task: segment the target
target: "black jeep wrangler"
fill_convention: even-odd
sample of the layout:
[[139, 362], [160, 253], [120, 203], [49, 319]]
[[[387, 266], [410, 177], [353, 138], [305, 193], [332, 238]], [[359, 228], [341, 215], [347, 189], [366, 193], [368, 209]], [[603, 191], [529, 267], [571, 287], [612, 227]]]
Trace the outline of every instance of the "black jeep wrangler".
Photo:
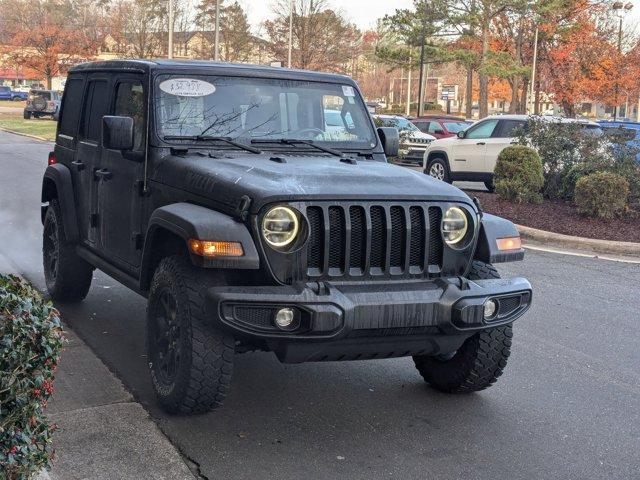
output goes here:
[[348, 360], [412, 356], [418, 371], [431, 386], [444, 392], [471, 392], [490, 386], [504, 369], [511, 348], [512, 322], [529, 308], [533, 294], [529, 282], [523, 278], [501, 279], [492, 264], [523, 259], [524, 252], [513, 223], [482, 212], [479, 205], [457, 188], [414, 171], [386, 163], [386, 156], [398, 153], [398, 134], [395, 129], [375, 128], [356, 83], [345, 76], [275, 68], [205, 62], [145, 61], [110, 61], [82, 64], [70, 70], [59, 119], [56, 144], [44, 176], [42, 202], [44, 273], [51, 298], [60, 301], [80, 301], [87, 295], [95, 267], [147, 298], [147, 347], [152, 381], [161, 404], [170, 412], [201, 412], [220, 405], [229, 389], [234, 354], [254, 350], [273, 351], [282, 362]]

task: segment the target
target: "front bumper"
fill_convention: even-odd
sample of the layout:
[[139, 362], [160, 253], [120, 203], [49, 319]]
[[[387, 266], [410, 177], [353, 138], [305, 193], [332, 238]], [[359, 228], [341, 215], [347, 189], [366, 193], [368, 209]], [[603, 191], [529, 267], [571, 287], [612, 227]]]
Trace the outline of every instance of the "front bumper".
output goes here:
[[[532, 296], [531, 284], [523, 278], [504, 279], [468, 280], [463, 277], [406, 283], [347, 284], [313, 283], [290, 286], [240, 287], [214, 287], [207, 291], [207, 311], [210, 317], [232, 331], [237, 338], [264, 344], [283, 361], [290, 362], [368, 358], [444, 353], [456, 350], [464, 340], [476, 331], [508, 324], [518, 318], [530, 307]], [[281, 308], [292, 308], [295, 313], [294, 329], [279, 329], [274, 322], [275, 313]], [[485, 319], [483, 305], [488, 298], [497, 299], [499, 308], [491, 319]]]

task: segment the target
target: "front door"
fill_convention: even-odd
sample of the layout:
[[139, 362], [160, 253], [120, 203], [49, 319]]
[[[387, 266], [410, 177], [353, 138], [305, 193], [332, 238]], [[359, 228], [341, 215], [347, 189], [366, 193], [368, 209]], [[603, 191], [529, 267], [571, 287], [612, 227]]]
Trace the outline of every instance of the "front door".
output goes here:
[[101, 221], [101, 240], [102, 246], [109, 259], [119, 263], [122, 268], [131, 272], [140, 264], [142, 243], [141, 220], [141, 184], [144, 173], [144, 157], [146, 124], [145, 117], [146, 107], [145, 92], [141, 75], [124, 74], [116, 78], [114, 86], [114, 97], [110, 111], [110, 115], [130, 117], [134, 119], [134, 146], [132, 152], [127, 152], [105, 149], [100, 169], [104, 178], [100, 184], [99, 195], [99, 210]]
[[464, 138], [457, 138], [452, 147], [453, 159], [449, 159], [453, 171], [458, 172], [483, 172], [485, 169], [485, 154], [487, 145], [487, 141], [491, 136], [498, 122], [498, 119], [489, 119], [480, 122], [467, 130]]
[[493, 173], [495, 168], [498, 156], [503, 149], [516, 142], [515, 136], [519, 130], [524, 128], [527, 123], [523, 120], [515, 120], [509, 119], [507, 120], [500, 120], [491, 137], [486, 140], [485, 163], [483, 171]]

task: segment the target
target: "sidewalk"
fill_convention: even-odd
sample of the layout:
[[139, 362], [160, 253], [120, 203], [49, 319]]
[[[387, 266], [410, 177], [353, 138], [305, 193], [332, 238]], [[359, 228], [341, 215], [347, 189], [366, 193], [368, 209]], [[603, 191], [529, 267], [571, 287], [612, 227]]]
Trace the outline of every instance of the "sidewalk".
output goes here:
[[66, 329], [68, 342], [65, 348], [56, 377], [55, 392], [47, 409], [48, 417], [59, 426], [54, 435], [54, 445], [56, 449], [56, 459], [49, 475], [52, 480], [98, 479], [151, 479], [192, 480], [196, 478], [190, 471], [177, 451], [160, 431], [140, 404], [136, 403], [131, 396], [86, 345], [74, 333]]
[[[54, 384], [55, 392], [46, 410], [49, 420], [59, 426], [54, 435], [54, 444], [56, 455], [51, 472], [41, 472], [36, 480], [193, 480], [197, 478], [189, 469], [178, 452], [151, 419], [141, 405], [133, 400], [131, 396], [83, 341], [66, 327], [66, 343]], [[0, 273], [15, 273], [16, 269], [8, 259], [0, 253]]]

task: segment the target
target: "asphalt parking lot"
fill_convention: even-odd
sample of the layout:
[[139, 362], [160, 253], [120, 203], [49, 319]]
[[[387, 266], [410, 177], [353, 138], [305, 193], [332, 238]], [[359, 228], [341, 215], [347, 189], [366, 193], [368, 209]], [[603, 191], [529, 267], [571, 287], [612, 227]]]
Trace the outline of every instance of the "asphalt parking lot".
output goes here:
[[[148, 410], [168, 438], [209, 478], [296, 479], [462, 478], [467, 479], [640, 479], [640, 287], [640, 265], [533, 251], [528, 251], [524, 262], [499, 267], [503, 276], [526, 276], [534, 286], [534, 307], [515, 326], [513, 353], [503, 378], [488, 391], [466, 396], [448, 396], [427, 389], [409, 359], [294, 365], [282, 365], [269, 353], [254, 353], [237, 356], [232, 389], [224, 407], [210, 414], [192, 417], [171, 417], [157, 409], [147, 372], [143, 335], [145, 300], [98, 272], [88, 297], [80, 305], [59, 305], [65, 322], [84, 340]], [[42, 286], [40, 239], [40, 182], [50, 144], [0, 132], [0, 253], [31, 280]]]

